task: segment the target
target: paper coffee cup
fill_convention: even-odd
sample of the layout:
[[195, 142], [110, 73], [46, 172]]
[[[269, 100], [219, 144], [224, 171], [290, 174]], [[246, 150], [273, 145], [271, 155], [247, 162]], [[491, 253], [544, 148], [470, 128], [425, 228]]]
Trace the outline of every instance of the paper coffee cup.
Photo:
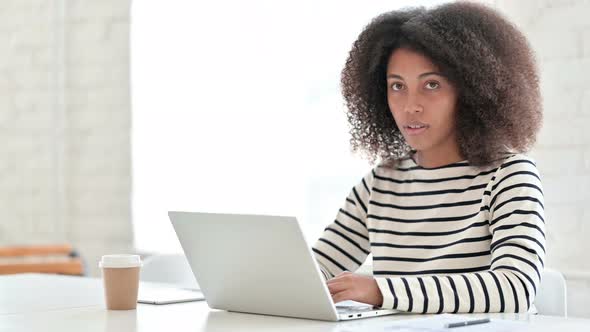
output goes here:
[[118, 255], [104, 255], [99, 263], [99, 267], [102, 271], [103, 283], [107, 309], [114, 310], [131, 310], [136, 308], [139, 283], [140, 270], [142, 263], [139, 255], [116, 254]]

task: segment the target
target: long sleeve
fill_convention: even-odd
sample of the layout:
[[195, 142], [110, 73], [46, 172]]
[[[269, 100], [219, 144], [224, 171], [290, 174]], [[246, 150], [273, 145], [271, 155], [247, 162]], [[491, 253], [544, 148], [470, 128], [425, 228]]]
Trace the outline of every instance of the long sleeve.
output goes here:
[[374, 169], [363, 177], [361, 181], [352, 188], [342, 207], [339, 210], [334, 221], [326, 227], [322, 235], [312, 248], [315, 257], [325, 278], [328, 279], [344, 271], [354, 271], [363, 263], [370, 252], [369, 236], [366, 224], [367, 214], [367, 209], [372, 185], [374, 177]]
[[[484, 200], [489, 211], [489, 230], [491, 234], [490, 252], [491, 258], [489, 269], [470, 273], [393, 277], [375, 277], [384, 298], [382, 307], [417, 313], [468, 312], [526, 312], [534, 301], [544, 265], [545, 249], [545, 232], [543, 194], [540, 178], [535, 163], [519, 154], [506, 159], [493, 176], [484, 193]], [[345, 268], [354, 267], [351, 261]]]

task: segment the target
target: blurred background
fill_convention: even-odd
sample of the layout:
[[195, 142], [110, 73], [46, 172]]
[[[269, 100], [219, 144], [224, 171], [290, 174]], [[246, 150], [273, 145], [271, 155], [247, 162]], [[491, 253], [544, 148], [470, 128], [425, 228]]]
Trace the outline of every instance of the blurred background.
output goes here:
[[[349, 191], [372, 168], [368, 161], [350, 152], [347, 120], [339, 87], [341, 70], [354, 40], [371, 18], [383, 12], [411, 5], [431, 6], [445, 1], [301, 1], [77, 0], [1, 0], [0, 5], [0, 107], [0, 273], [14, 273], [23, 262], [56, 272], [97, 276], [100, 255], [115, 253], [138, 253], [145, 257], [156, 254], [183, 252], [166, 215], [168, 210], [289, 215], [297, 217], [311, 245], [335, 216]], [[547, 266], [563, 273], [568, 283], [568, 315], [590, 317], [590, 204], [590, 107], [590, 0], [548, 0], [496, 1], [482, 1], [500, 10], [525, 33], [537, 55], [541, 78], [545, 120], [536, 146], [529, 154], [536, 160], [544, 185], [548, 242]]]

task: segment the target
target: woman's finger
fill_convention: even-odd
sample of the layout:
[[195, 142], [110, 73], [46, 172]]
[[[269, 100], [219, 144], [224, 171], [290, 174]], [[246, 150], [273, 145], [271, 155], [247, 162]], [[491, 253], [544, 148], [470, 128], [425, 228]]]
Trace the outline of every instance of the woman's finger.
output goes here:
[[350, 300], [350, 292], [346, 290], [345, 290], [343, 291], [342, 291], [332, 295], [333, 302], [335, 303], [347, 300]]
[[340, 281], [344, 278], [348, 278], [348, 277], [353, 274], [345, 270], [345, 272], [339, 274], [333, 278], [327, 281], [327, 283], [339, 282]]
[[345, 283], [339, 282], [335, 282], [337, 283], [331, 283], [327, 285], [329, 290], [331, 294], [334, 294], [342, 291], [347, 289], [347, 287]]

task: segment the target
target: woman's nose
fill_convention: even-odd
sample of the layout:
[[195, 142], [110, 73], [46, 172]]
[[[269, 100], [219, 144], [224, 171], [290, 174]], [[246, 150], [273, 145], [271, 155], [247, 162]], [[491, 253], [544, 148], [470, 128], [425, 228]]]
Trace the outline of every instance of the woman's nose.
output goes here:
[[410, 113], [414, 113], [421, 112], [423, 111], [423, 107], [419, 101], [415, 96], [409, 96], [405, 105], [404, 110], [405, 112]]

